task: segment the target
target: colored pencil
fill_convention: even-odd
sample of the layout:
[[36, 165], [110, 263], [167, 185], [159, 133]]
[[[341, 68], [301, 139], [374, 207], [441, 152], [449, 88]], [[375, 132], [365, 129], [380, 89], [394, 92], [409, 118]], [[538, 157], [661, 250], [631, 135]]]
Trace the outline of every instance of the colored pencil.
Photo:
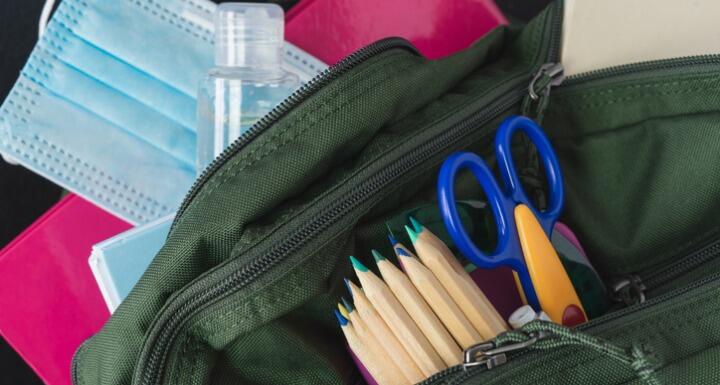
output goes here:
[[351, 351], [355, 354], [362, 364], [368, 371], [378, 385], [390, 385], [395, 383], [388, 377], [391, 374], [379, 357], [374, 355], [365, 342], [360, 339], [351, 323], [336, 309], [334, 312]]
[[447, 367], [434, 348], [399, 302], [392, 292], [383, 281], [368, 269], [357, 258], [350, 256], [351, 262], [363, 288], [364, 293], [393, 333], [400, 341], [403, 346], [415, 361], [426, 378]]
[[473, 326], [465, 314], [458, 306], [432, 272], [418, 259], [400, 243], [395, 243], [394, 249], [398, 258], [406, 273], [414, 285], [463, 349], [466, 349], [484, 340], [480, 334]]
[[407, 276], [375, 249], [371, 251], [384, 281], [406, 311], [417, 325], [447, 366], [454, 366], [461, 363], [462, 352], [458, 345], [442, 323], [428, 305]]
[[[409, 380], [405, 377], [390, 358], [388, 354], [375, 338], [369, 331], [367, 327], [349, 302], [343, 298], [344, 305], [339, 303], [338, 308], [340, 312], [345, 318], [349, 319], [357, 336], [371, 354], [381, 363], [382, 367], [383, 375], [390, 384], [404, 385], [411, 384]], [[348, 316], [343, 315], [348, 313]]]
[[497, 334], [509, 330], [508, 325], [477, 285], [463, 268], [457, 259], [444, 243], [416, 220], [411, 218], [412, 223], [415, 229], [405, 226], [420, 260], [430, 269], [468, 318], [478, 332], [486, 340], [494, 338]]
[[412, 383], [418, 383], [422, 381], [426, 378], [415, 362], [382, 318], [378, 314], [362, 290], [349, 280], [345, 279], [345, 283], [351, 295], [356, 309], [367, 328], [386, 351], [397, 367], [408, 380]]

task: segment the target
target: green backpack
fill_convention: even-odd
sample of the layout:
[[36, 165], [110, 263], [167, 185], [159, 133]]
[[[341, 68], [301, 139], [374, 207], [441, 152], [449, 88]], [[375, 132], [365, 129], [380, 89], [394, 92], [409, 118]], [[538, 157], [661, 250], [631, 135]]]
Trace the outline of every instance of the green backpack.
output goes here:
[[[428, 61], [403, 39], [387, 39], [362, 49], [331, 68], [281, 104], [228, 149], [198, 179], [181, 205], [166, 243], [135, 288], [100, 332], [81, 346], [72, 360], [74, 385], [239, 384], [362, 384], [331, 310], [344, 293], [343, 278], [353, 276], [347, 255], [367, 257], [372, 247], [392, 255], [386, 236], [385, 220], [414, 207], [436, 201], [436, 174], [443, 160], [452, 152], [466, 149], [493, 158], [491, 142], [500, 121], [509, 114], [525, 114], [541, 121], [560, 159], [567, 193], [563, 221], [573, 227], [598, 271], [618, 300], [607, 313], [573, 330], [540, 321], [498, 336], [474, 356], [481, 365], [453, 367], [430, 378], [425, 384], [718, 384], [720, 379], [720, 241], [720, 56], [693, 57], [633, 64], [562, 79], [556, 71], [559, 55], [562, 3], [558, 1], [523, 28], [498, 28], [463, 52], [439, 61]], [[543, 174], [531, 148], [520, 139], [516, 147], [524, 181], [538, 202], [543, 202]], [[473, 178], [461, 178], [455, 187], [459, 199], [478, 199], [481, 195]]]

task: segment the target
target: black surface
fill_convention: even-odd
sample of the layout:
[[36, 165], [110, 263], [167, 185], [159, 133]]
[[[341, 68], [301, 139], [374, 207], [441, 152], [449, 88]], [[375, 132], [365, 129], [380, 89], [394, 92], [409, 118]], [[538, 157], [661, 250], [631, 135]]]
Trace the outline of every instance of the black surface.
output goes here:
[[[0, 159], [0, 247], [4, 246], [59, 199], [61, 192], [60, 188], [19, 166], [11, 166]], [[14, 83], [37, 38], [37, 30], [38, 20], [44, 1], [38, 0], [0, 0], [0, 99], [4, 99]], [[12, 349], [0, 339], [0, 384], [16, 385], [43, 384], [40, 380]]]
[[[0, 248], [8, 243], [57, 201], [62, 193], [60, 188], [19, 166], [12, 166], [0, 160]], [[37, 23], [44, 0], [0, 0], [0, 100], [3, 100], [13, 85], [37, 38]], [[38, 384], [42, 383], [6, 343], [0, 339], [0, 385], [15, 385]], [[517, 20], [529, 20], [547, 4], [550, 0], [498, 0], [497, 3], [509, 18]], [[297, 0], [274, 0], [286, 9]]]

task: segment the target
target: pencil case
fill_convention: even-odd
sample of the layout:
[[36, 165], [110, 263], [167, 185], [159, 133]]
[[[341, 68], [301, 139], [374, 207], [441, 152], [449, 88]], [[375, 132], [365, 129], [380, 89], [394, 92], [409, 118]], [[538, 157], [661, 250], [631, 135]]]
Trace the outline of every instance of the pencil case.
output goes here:
[[[468, 362], [433, 375], [423, 384], [703, 384], [720, 383], [720, 316], [720, 225], [720, 56], [714, 55], [640, 63], [563, 78], [558, 70], [562, 3], [557, 1], [527, 25], [497, 28], [465, 51], [438, 61], [426, 61], [406, 40], [382, 40], [347, 57], [283, 103], [212, 163], [191, 188], [179, 209], [166, 242], [141, 279], [101, 331], [78, 348], [71, 372], [75, 385], [168, 384], [356, 384], [362, 382], [331, 312], [344, 290], [342, 278], [351, 275], [348, 254], [368, 261], [368, 250], [387, 241], [384, 220], [415, 206], [435, 202], [437, 173], [443, 160], [452, 152], [466, 150], [492, 157], [491, 141], [500, 121], [511, 114], [524, 114], [541, 121], [559, 157], [566, 184], [564, 222], [572, 227], [615, 299], [607, 313], [573, 329], [536, 321], [519, 330], [507, 332], [470, 352]], [[514, 155], [530, 193], [538, 202], [544, 201], [543, 176], [531, 147], [519, 141]], [[460, 179], [457, 189], [458, 199], [479, 199], [475, 181]]]

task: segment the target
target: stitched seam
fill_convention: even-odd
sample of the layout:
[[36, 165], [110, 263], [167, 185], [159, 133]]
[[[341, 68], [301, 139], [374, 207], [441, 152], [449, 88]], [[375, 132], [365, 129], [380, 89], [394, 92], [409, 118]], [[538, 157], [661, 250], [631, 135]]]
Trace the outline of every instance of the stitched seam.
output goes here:
[[706, 77], [702, 78], [697, 78], [668, 81], [663, 81], [639, 84], [621, 85], [611, 85], [610, 88], [598, 90], [590, 90], [572, 95], [569, 94], [556, 96], [558, 100], [572, 100], [585, 99], [627, 91], [633, 91], [647, 89], [666, 88], [681, 86], [692, 83], [706, 83], [711, 80], [716, 80], [715, 78]]
[[[188, 344], [193, 334], [202, 328], [208, 328], [204, 323], [211, 323], [215, 324], [231, 315], [241, 306], [249, 306], [249, 303], [243, 303], [225, 312], [217, 318], [209, 321], [203, 321], [188, 332], [188, 336], [183, 342], [184, 345]], [[322, 121], [334, 112], [342, 108], [346, 105], [350, 103], [353, 99], [368, 93], [377, 84], [396, 74], [392, 73], [378, 79], [378, 81], [360, 89], [361, 93], [353, 98], [349, 98], [341, 105], [322, 116], [318, 121]], [[402, 57], [397, 55], [396, 60], [389, 60], [382, 66], [367, 73], [366, 76], [371, 77], [376, 73], [387, 67], [393, 68], [394, 72], [400, 72], [412, 66], [415, 63], [409, 63], [403, 66], [396, 68], [391, 67]], [[307, 112], [302, 116], [298, 118], [293, 126], [284, 131], [280, 132], [268, 139], [268, 143], [272, 144], [273, 139], [290, 130], [296, 125], [302, 122], [308, 116], [309, 116], [327, 105], [323, 104], [314, 109]], [[228, 327], [224, 327], [206, 336], [206, 339], [210, 339], [237, 326], [246, 320], [242, 319]], [[302, 130], [291, 138], [294, 139], [307, 130], [307, 128]], [[225, 167], [233, 167], [245, 159], [241, 159], [232, 163], [232, 165]], [[270, 299], [270, 304], [278, 302], [283, 298]], [[295, 285], [295, 289], [301, 289], [302, 285]], [[278, 150], [279, 147], [270, 151], [266, 155]], [[335, 95], [330, 95], [329, 99], [333, 100]], [[244, 167], [248, 167], [255, 162], [253, 161]], [[339, 90], [336, 93], [338, 94], [345, 90]], [[298, 210], [306, 209], [306, 207], [302, 207]], [[217, 187], [223, 183], [217, 183]], [[252, 153], [246, 156], [245, 158], [249, 157]], [[291, 142], [285, 141], [284, 144]], [[223, 182], [229, 178], [228, 176]], [[196, 199], [200, 199], [199, 195]], [[262, 158], [255, 160], [256, 161], [262, 159]]]
[[[360, 89], [361, 93], [351, 98], [346, 98], [346, 101], [326, 113], [321, 117], [313, 116], [329, 105], [329, 103], [321, 103], [316, 108], [307, 111], [293, 122], [293, 126], [285, 130], [277, 132], [271, 136], [260, 146], [239, 159], [238, 161], [232, 162], [221, 171], [217, 177], [222, 179], [218, 182], [211, 184], [207, 192], [197, 197], [201, 199], [211, 194], [215, 189], [223, 184], [229, 179], [233, 178], [256, 162], [261, 160], [279, 149], [283, 146], [293, 141], [306, 132], [311, 128], [309, 124], [304, 128], [300, 130], [290, 137], [286, 139], [280, 138], [287, 133], [291, 133], [293, 128], [306, 121], [314, 121], [317, 123], [323, 120], [333, 113], [344, 107], [352, 101], [352, 99], [364, 95], [374, 86], [391, 77], [389, 76], [383, 76], [371, 84]], [[259, 158], [255, 158], [245, 165], [239, 164], [261, 150], [265, 149], [265, 147], [271, 147], [269, 152], [261, 153]], [[389, 66], [380, 66], [367, 75], [370, 77], [374, 75]], [[238, 170], [230, 173], [229, 169], [238, 165], [241, 165]], [[398, 69], [403, 70], [412, 65], [405, 65]], [[396, 60], [385, 64], [394, 65]], [[279, 138], [280, 142], [274, 143]]]
[[[193, 200], [188, 209], [190, 209], [195, 206], [197, 202], [209, 196], [216, 188], [220, 187], [229, 179], [235, 177], [242, 171], [256, 162], [261, 160], [280, 149], [280, 147], [289, 143], [313, 127], [309, 125], [292, 135], [292, 130], [298, 125], [302, 123], [306, 120], [313, 120], [317, 123], [326, 119], [333, 113], [349, 104], [353, 98], [347, 98], [344, 103], [329, 111], [325, 112], [322, 116], [313, 116], [321, 111], [323, 108], [327, 107], [328, 103], [322, 103], [315, 107], [294, 118], [292, 123], [289, 123], [286, 128], [275, 133], [270, 137], [261, 139], [265, 140], [247, 153], [229, 162], [222, 166], [218, 173], [213, 176], [210, 181], [220, 180], [213, 183], [208, 183]], [[412, 66], [413, 62], [399, 68], [393, 68], [394, 63], [403, 57], [397, 55], [394, 60], [388, 60], [387, 64], [393, 71], [392, 73], [382, 77], [370, 85], [360, 89], [361, 93], [353, 97], [355, 98], [361, 96], [369, 92], [371, 87]], [[368, 72], [365, 76], [369, 78], [387, 67], [381, 66]], [[231, 172], [230, 170], [257, 154], [261, 157], [252, 160], [247, 164], [241, 165], [240, 168]], [[340, 89], [327, 97], [327, 100], [333, 100], [340, 94], [344, 93], [347, 89]], [[283, 140], [278, 144], [273, 142], [278, 138], [291, 132], [292, 136]], [[186, 216], [182, 216], [177, 224], [184, 223]], [[276, 146], [267, 151], [265, 147]], [[261, 150], [266, 150], [263, 154]]]
[[[9, 137], [41, 155], [41, 156], [50, 157], [65, 166], [69, 168], [83, 178], [88, 177], [93, 177], [97, 173], [119, 186], [119, 188], [131, 192], [135, 195], [143, 197], [142, 193], [135, 192], [133, 188], [128, 188], [126, 184], [107, 175], [93, 166], [89, 166], [87, 163], [57, 147], [55, 144], [50, 143], [47, 139], [43, 138], [36, 134], [33, 134], [34, 139], [39, 140], [44, 146], [52, 148], [54, 153], [58, 153], [69, 158], [78, 164], [77, 166], [71, 166], [66, 162], [60, 160], [57, 156], [52, 156], [50, 151], [44, 151], [30, 144], [24, 139], [10, 133]], [[88, 169], [91, 172], [87, 176], [81, 171], [76, 171], [78, 165]], [[161, 206], [164, 210], [168, 207], [152, 201], [148, 198], [144, 198], [149, 203], [155, 206]], [[105, 183], [100, 182], [105, 188], [110, 189], [115, 193], [115, 188], [108, 187]], [[15, 149], [21, 152], [22, 148], [16, 146]], [[118, 192], [117, 194], [123, 197], [122, 193]], [[138, 202], [136, 205], [141, 206], [142, 204]], [[130, 198], [125, 199], [131, 202]]]
[[706, 86], [702, 87], [696, 87], [671, 91], [647, 93], [643, 93], [636, 95], [614, 99], [602, 102], [582, 104], [572, 107], [573, 110], [585, 110], [614, 104], [620, 102], [630, 101], [646, 97], [659, 96], [668, 96], [686, 94], [710, 90], [716, 90], [718, 86]]
[[[137, 0], [127, 0], [143, 10], [150, 13], [158, 18], [179, 29], [187, 33], [208, 43], [212, 44], [212, 40], [206, 35], [202, 35], [192, 28], [194, 28], [205, 31], [204, 29], [198, 25], [182, 17], [178, 14], [161, 5], [150, 0], [145, 0], [150, 2], [151, 6], [143, 3]], [[167, 14], [173, 16], [168, 18]]]
[[[73, 155], [46, 139], [35, 133], [33, 135], [34, 139], [38, 140], [43, 143], [45, 147], [49, 148], [54, 152], [71, 159], [69, 160], [77, 165], [70, 165], [56, 156], [52, 156], [50, 151], [44, 150], [27, 143], [24, 139], [20, 138], [9, 132], [9, 136], [14, 140], [28, 147], [33, 151], [52, 159], [84, 178], [93, 179], [98, 175], [108, 180], [122, 190], [129, 191], [133, 194], [138, 196], [148, 203], [154, 206], [160, 206], [162, 210], [167, 210], [167, 207], [139, 192], [125, 183], [115, 179], [111, 176]], [[115, 187], [109, 188], [106, 184], [101, 182], [100, 186], [115, 193], [132, 204], [132, 200], [128, 198], [121, 192], [117, 192]], [[40, 94], [21, 82], [17, 86], [22, 90], [38, 95]], [[3, 110], [26, 124], [28, 120], [9, 110], [7, 107]], [[81, 171], [77, 171], [77, 166], [81, 166], [85, 168], [89, 171], [88, 177]], [[148, 207], [138, 201], [133, 204], [145, 210]], [[16, 151], [23, 152], [21, 148], [10, 144]], [[26, 152], [25, 157], [29, 157], [33, 160], [38, 159]], [[17, 90], [13, 94], [20, 95], [23, 99], [28, 100]], [[18, 106], [8, 98], [9, 105], [16, 107]], [[60, 171], [54, 171], [59, 175], [70, 178]], [[87, 186], [83, 182], [77, 181], [79, 185]], [[50, 168], [43, 163], [46, 168]], [[24, 111], [31, 115], [27, 110]]]
[[207, 3], [201, 4], [197, 2], [193, 1], [185, 0], [180, 0], [182, 4], [183, 3], [201, 11], [208, 13], [211, 13], [215, 10]]

